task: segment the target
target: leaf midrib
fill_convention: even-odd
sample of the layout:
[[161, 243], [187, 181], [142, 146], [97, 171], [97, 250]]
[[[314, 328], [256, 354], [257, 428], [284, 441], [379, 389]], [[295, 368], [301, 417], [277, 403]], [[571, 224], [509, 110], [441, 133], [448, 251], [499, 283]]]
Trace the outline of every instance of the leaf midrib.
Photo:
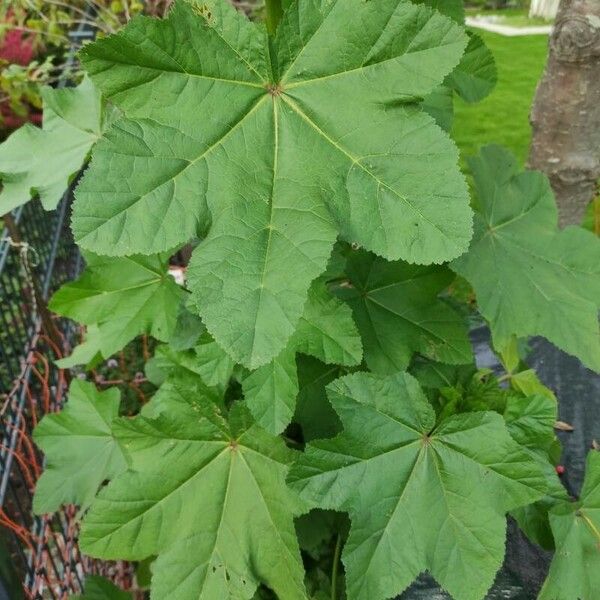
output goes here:
[[448, 491], [445, 485], [440, 466], [442, 459], [437, 451], [433, 450], [433, 455], [432, 460], [436, 470], [440, 487], [446, 508], [448, 517], [454, 525], [453, 526], [455, 533], [455, 539], [460, 542], [462, 537], [460, 534], [460, 530], [464, 530], [470, 534], [470, 538], [474, 540], [495, 563], [497, 558], [492, 553], [466, 524], [460, 521], [453, 513], [450, 508], [450, 503], [448, 497]]
[[[457, 455], [463, 460], [465, 460], [484, 472], [488, 471], [495, 474], [502, 482], [508, 486], [506, 482], [510, 482], [510, 484], [524, 488], [529, 491], [534, 490], [541, 493], [538, 489], [529, 484], [497, 470], [494, 464], [487, 464], [481, 463], [471, 456], [465, 453], [453, 443], [443, 439], [435, 439], [443, 448], [447, 452]], [[473, 429], [478, 429], [482, 427], [481, 425]], [[436, 454], [438, 454], [439, 450], [436, 450]]]
[[[194, 469], [190, 475], [158, 500], [152, 503], [142, 511], [134, 515], [134, 517], [124, 522], [117, 523], [117, 527], [102, 536], [94, 539], [90, 544], [96, 544], [102, 540], [112, 537], [129, 525], [134, 522], [139, 522], [148, 513], [164, 503], [173, 496], [180, 493], [182, 489], [193, 483], [197, 476], [214, 464], [220, 458], [230, 450], [229, 444], [224, 440], [220, 442], [225, 447], [210, 459], [199, 469]], [[107, 503], [122, 503], [139, 502], [139, 500], [119, 499], [112, 498], [108, 499], [101, 498]], [[144, 472], [139, 472], [140, 475], [144, 475]], [[157, 537], [161, 533], [157, 532]]]
[[[260, 278], [259, 291], [256, 313], [257, 317], [261, 311], [262, 300], [265, 286], [265, 280], [267, 272], [267, 267], [274, 228], [272, 225], [274, 210], [274, 202], [273, 202], [277, 173], [279, 146], [279, 129], [278, 106], [277, 102], [273, 100], [273, 161], [273, 165], [272, 169], [273, 173], [271, 184], [271, 196], [269, 206], [268, 229], [267, 240], [262, 271]], [[257, 340], [257, 326], [252, 329], [252, 338], [250, 354], [250, 364], [254, 363]], [[263, 97], [268, 99], [268, 94]]]
[[[430, 10], [431, 14], [429, 19], [415, 35], [403, 53], [378, 62], [365, 65], [365, 61], [369, 58], [373, 49], [380, 40], [391, 20], [395, 16], [400, 4], [392, 11], [386, 24], [382, 29], [380, 36], [374, 42], [365, 56], [361, 64], [357, 67], [323, 76], [301, 81], [292, 82], [284, 87], [287, 89], [294, 89], [308, 84], [338, 77], [342, 77], [351, 73], [361, 71], [381, 65], [394, 60], [398, 60], [410, 54], [415, 55], [421, 53], [439, 49], [443, 47], [442, 44], [433, 48], [425, 48], [421, 50], [411, 51], [410, 49], [415, 40], [419, 36], [435, 15], [434, 11]], [[302, 47], [290, 65], [280, 78], [280, 83], [284, 83], [286, 79], [290, 74], [293, 68], [310, 43], [330, 17], [333, 9], [326, 16], [309, 39], [304, 42]], [[446, 45], [455, 45], [457, 41], [445, 44]], [[453, 20], [448, 17], [444, 16], [446, 20]], [[457, 26], [454, 22], [452, 26]]]
[[[201, 440], [177, 439], [178, 440], [186, 443], [207, 445], [212, 444], [219, 444], [224, 446], [222, 450], [216, 454], [198, 469], [194, 469], [190, 476], [183, 481], [157, 501], [141, 512], [137, 514], [131, 519], [123, 523], [120, 523], [118, 527], [101, 537], [94, 540], [92, 543], [97, 543], [102, 539], [110, 537], [131, 523], [138, 520], [171, 497], [179, 493], [185, 487], [192, 484], [196, 478], [224, 455], [229, 452], [233, 453], [231, 446], [231, 440]], [[256, 454], [262, 458], [276, 463], [282, 465], [278, 461], [255, 450], [239, 443], [237, 452], [241, 453], [242, 449]], [[120, 502], [120, 500], [111, 499], [109, 500], [103, 499], [107, 502]], [[163, 439], [175, 439], [170, 434]], [[230, 470], [233, 458], [230, 458]], [[148, 473], [139, 472], [140, 476]]]
[[[279, 533], [280, 529], [274, 521], [269, 505], [264, 496], [261, 486], [255, 476], [253, 471], [241, 452], [240, 453], [240, 460], [245, 466], [250, 476], [256, 487], [257, 492], [260, 498], [261, 499], [274, 531], [279, 539], [286, 552], [293, 562], [297, 562], [297, 557], [294, 556], [283, 538]], [[268, 458], [263, 455], [259, 455], [263, 458]]]
[[109, 290], [98, 288], [92, 288], [94, 287], [87, 288], [73, 285], [72, 289], [85, 293], [85, 295], [72, 301], [71, 304], [78, 304], [87, 300], [96, 299], [100, 297], [105, 298], [115, 294], [120, 294], [142, 289], [151, 286], [159, 285], [162, 280], [162, 276], [153, 280], [149, 280], [142, 283], [121, 288]]
[[[265, 83], [262, 75], [251, 66], [244, 57], [239, 54], [225, 39], [216, 28], [210, 27], [210, 31], [214, 32], [217, 38], [227, 46], [245, 67], [248, 72], [252, 77], [257, 76], [259, 83], [247, 82], [239, 80], [235, 80], [215, 77], [187, 71], [177, 60], [155, 42], [150, 35], [143, 38], [151, 43], [156, 50], [181, 70], [160, 68], [147, 65], [142, 65], [125, 60], [129, 55], [121, 53], [119, 59], [111, 57], [110, 68], [117, 64], [143, 69], [151, 71], [178, 73], [185, 76], [192, 77], [231, 84], [259, 88], [263, 88]], [[102, 56], [97, 56], [89, 51], [84, 51], [84, 55], [87, 55], [90, 59], [107, 62]], [[130, 45], [136, 45], [127, 37], [124, 36], [120, 39]], [[139, 20], [145, 19], [143, 15]], [[167, 27], [166, 22], [161, 23]]]
[[400, 199], [410, 211], [419, 216], [422, 221], [428, 224], [440, 233], [443, 238], [453, 245], [456, 249], [460, 249], [455, 240], [449, 237], [446, 232], [442, 230], [440, 226], [429, 219], [403, 195], [386, 183], [380, 179], [357, 158], [332, 138], [322, 129], [299, 107], [297, 103], [288, 96], [284, 94], [280, 97], [296, 114], [310, 126], [324, 139], [331, 145], [350, 160], [353, 166], [357, 166], [370, 177], [380, 186], [386, 189], [396, 197]]
[[[217, 140], [197, 157], [192, 160], [186, 160], [186, 164], [183, 168], [168, 179], [160, 184], [156, 189], [176, 180], [178, 178], [190, 168], [208, 156], [213, 150], [221, 145], [225, 140], [242, 126], [246, 119], [259, 109], [262, 104], [268, 99], [269, 95], [265, 94], [257, 99], [250, 109], [243, 113], [235, 124], [231, 127]], [[115, 213], [111, 215], [110, 220], [106, 221], [104, 218], [96, 217], [103, 222], [101, 226], [103, 226], [108, 222], [112, 222], [123, 214], [130, 210], [155, 190], [151, 191], [141, 195]], [[99, 228], [96, 228], [87, 233], [78, 240], [79, 242], [91, 235], [98, 232]]]
[[[386, 523], [376, 544], [375, 551], [370, 556], [365, 572], [369, 571], [372, 565], [375, 553], [378, 549], [382, 539], [383, 539], [399, 508], [414, 475], [417, 470], [417, 467], [425, 453], [421, 450], [416, 453], [414, 461], [410, 471], [405, 481], [404, 487], [399, 495], [393, 511]], [[367, 577], [363, 577], [363, 586], [367, 581]], [[401, 447], [405, 448], [406, 446]]]

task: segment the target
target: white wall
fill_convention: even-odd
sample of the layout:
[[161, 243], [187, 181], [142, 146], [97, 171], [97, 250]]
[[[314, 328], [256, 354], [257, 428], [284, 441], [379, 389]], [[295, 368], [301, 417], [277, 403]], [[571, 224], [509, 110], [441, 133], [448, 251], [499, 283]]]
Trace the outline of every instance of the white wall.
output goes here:
[[532, 0], [531, 3], [530, 16], [532, 17], [536, 16], [550, 19], [555, 17], [559, 6], [560, 0]]

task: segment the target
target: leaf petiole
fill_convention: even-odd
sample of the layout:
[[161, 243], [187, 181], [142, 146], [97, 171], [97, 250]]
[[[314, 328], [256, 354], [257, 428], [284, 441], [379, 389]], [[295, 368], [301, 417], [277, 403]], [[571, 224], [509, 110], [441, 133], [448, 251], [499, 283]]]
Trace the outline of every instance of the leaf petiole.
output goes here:
[[265, 20], [267, 28], [269, 34], [274, 35], [280, 20], [283, 14], [282, 4], [281, 0], [265, 0]]
[[341, 536], [342, 535], [338, 534], [334, 551], [332, 570], [331, 583], [331, 600], [337, 600], [337, 582], [340, 559], [341, 549]]

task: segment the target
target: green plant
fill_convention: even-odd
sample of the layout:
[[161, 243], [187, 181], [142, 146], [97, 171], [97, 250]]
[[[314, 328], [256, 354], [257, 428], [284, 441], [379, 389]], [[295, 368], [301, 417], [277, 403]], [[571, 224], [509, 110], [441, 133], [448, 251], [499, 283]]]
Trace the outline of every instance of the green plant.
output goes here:
[[121, 591], [111, 583], [99, 576], [93, 575], [87, 577], [84, 584], [85, 589], [84, 594], [80, 596], [72, 597], [72, 600], [131, 600], [131, 594]]
[[[67, 48], [71, 45], [68, 36], [70, 31], [82, 24], [98, 30], [104, 34], [114, 33], [130, 19], [144, 10], [144, 3], [133, 0], [75, 0], [67, 2], [62, 0], [4, 0], [0, 5], [0, 17], [4, 22], [4, 32], [16, 28], [30, 34], [38, 49]], [[168, 7], [168, 1], [148, 2], [149, 13], [163, 17]]]
[[39, 90], [40, 82], [45, 83], [52, 80], [52, 73], [55, 67], [49, 59], [41, 62], [34, 60], [26, 65], [10, 64], [5, 60], [0, 59], [0, 104], [6, 106], [15, 114], [21, 117], [26, 117], [30, 106], [40, 110], [42, 106]]
[[[223, 0], [177, 0], [165, 21], [138, 17], [118, 33], [84, 48], [82, 64], [107, 101], [123, 112], [92, 149], [92, 160], [77, 190], [72, 223], [76, 240], [92, 255], [86, 274], [54, 296], [53, 308], [88, 325], [88, 339], [71, 363], [102, 360], [143, 332], [162, 340], [145, 371], [159, 389], [136, 417], [117, 417], [114, 391], [100, 399], [90, 386], [74, 383], [66, 413], [43, 420], [37, 436], [46, 452], [49, 470], [35, 503], [41, 511], [71, 500], [87, 507], [80, 540], [84, 551], [104, 559], [152, 560], [152, 598], [324, 600], [382, 600], [400, 593], [425, 570], [458, 600], [483, 599], [503, 562], [507, 512], [533, 541], [559, 548], [543, 598], [592, 600], [600, 569], [597, 453], [590, 454], [586, 489], [574, 506], [557, 477], [556, 399], [521, 360], [519, 339], [539, 334], [598, 369], [599, 240], [578, 227], [558, 233], [552, 194], [543, 175], [519, 171], [511, 154], [497, 147], [486, 147], [472, 165], [478, 189], [472, 209], [454, 145], [440, 126], [449, 126], [454, 92], [473, 102], [490, 91], [496, 75], [485, 45], [464, 33], [462, 2], [387, 0], [302, 0], [266, 3], [266, 26], [249, 21]], [[506, 373], [500, 379], [474, 366], [466, 316], [476, 317], [457, 291], [456, 272], [472, 287]], [[165, 258], [190, 241], [196, 244], [184, 290], [169, 280]], [[64, 429], [63, 441], [94, 461], [94, 477], [64, 462], [64, 449], [51, 433]], [[69, 478], [74, 489], [48, 489], [59, 476]], [[92, 447], [84, 440], [96, 430]]]
[[31, 124], [26, 124], [15, 132], [0, 148], [0, 176], [3, 186], [0, 196], [0, 214], [4, 214], [27, 202], [33, 194], [38, 195], [45, 210], [55, 209], [72, 177], [79, 171], [91, 148], [116, 116], [114, 111], [103, 106], [100, 95], [88, 78], [76, 88], [55, 89], [48, 87], [41, 88], [44, 110], [43, 125], [41, 129]]
[[69, 44], [67, 29], [64, 24], [68, 14], [64, 12], [65, 3], [45, 3], [32, 0], [22, 0], [8, 2], [5, 0], [0, 3], [0, 109], [0, 123], [15, 128], [16, 124], [11, 121], [11, 116], [28, 120], [31, 111], [43, 107], [39, 87], [53, 85], [61, 78], [77, 78], [77, 73], [71, 72], [71, 65], [63, 62], [63, 57]]
[[0, 59], [0, 105], [21, 117], [27, 117], [31, 109], [40, 109], [44, 100], [42, 90], [44, 86], [54, 86], [59, 80], [75, 82], [80, 81], [80, 75], [67, 60], [73, 41], [68, 35], [83, 26], [95, 32], [100, 36], [115, 33], [135, 15], [143, 13], [156, 17], [165, 16], [173, 0], [150, 0], [143, 2], [126, 0], [1, 0], [0, 5], [0, 48], [5, 45], [22, 47], [20, 60], [12, 64]]

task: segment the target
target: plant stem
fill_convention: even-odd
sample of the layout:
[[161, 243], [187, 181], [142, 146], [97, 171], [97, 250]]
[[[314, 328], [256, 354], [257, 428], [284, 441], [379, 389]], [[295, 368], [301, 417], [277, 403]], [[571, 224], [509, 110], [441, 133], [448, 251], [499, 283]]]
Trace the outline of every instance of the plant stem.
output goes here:
[[303, 444], [289, 437], [284, 435], [283, 438], [285, 441], [293, 446], [298, 448], [302, 448]]
[[282, 0], [265, 0], [266, 19], [265, 19], [268, 32], [272, 35], [275, 34], [278, 24], [283, 14], [282, 4]]
[[[34, 310], [39, 315], [44, 332], [59, 351], [63, 348], [63, 340], [53, 320], [46, 301], [43, 295], [39, 281], [35, 273], [28, 262], [24, 262], [22, 267], [27, 271], [28, 283], [31, 287], [30, 291]], [[11, 213], [7, 213], [3, 217], [4, 224], [13, 245], [22, 246], [23, 242], [18, 225]]]
[[335, 547], [333, 561], [331, 581], [331, 600], [337, 600], [337, 584], [338, 570], [340, 561], [341, 547], [341, 536], [342, 535], [338, 534]]

